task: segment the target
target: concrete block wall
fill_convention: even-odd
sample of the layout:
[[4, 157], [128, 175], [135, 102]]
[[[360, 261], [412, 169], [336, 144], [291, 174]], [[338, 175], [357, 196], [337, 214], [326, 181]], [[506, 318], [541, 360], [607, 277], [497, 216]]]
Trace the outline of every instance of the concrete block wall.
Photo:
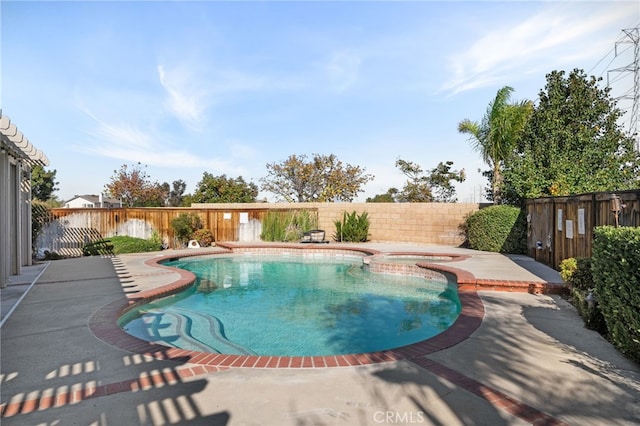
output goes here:
[[331, 238], [335, 230], [334, 220], [342, 220], [344, 212], [351, 213], [355, 211], [359, 214], [367, 212], [370, 222], [370, 240], [374, 242], [409, 242], [453, 246], [461, 244], [464, 239], [460, 236], [459, 228], [468, 214], [478, 210], [480, 205], [471, 203], [308, 203], [318, 209], [319, 227], [327, 231], [327, 239]]
[[359, 214], [367, 212], [370, 222], [370, 240], [374, 242], [408, 242], [452, 246], [456, 246], [462, 243], [464, 239], [460, 234], [459, 227], [464, 221], [467, 215], [478, 210], [481, 206], [476, 203], [249, 203], [247, 204], [193, 204], [192, 208], [206, 208], [222, 210], [279, 209], [297, 209], [304, 208], [317, 209], [319, 222], [318, 227], [326, 231], [326, 238], [332, 241], [335, 230], [334, 220], [342, 220], [344, 212], [351, 213], [355, 211]]

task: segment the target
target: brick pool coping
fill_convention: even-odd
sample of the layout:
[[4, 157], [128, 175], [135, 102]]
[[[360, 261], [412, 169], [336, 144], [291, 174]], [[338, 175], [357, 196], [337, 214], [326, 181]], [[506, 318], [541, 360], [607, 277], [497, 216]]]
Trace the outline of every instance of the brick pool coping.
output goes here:
[[164, 345], [139, 339], [128, 334], [117, 325], [118, 319], [126, 312], [141, 304], [177, 293], [192, 285], [196, 278], [192, 272], [163, 265], [167, 261], [184, 257], [199, 256], [214, 256], [248, 251], [264, 253], [288, 250], [300, 250], [304, 253], [312, 253], [317, 250], [347, 255], [387, 255], [440, 256], [451, 257], [453, 262], [463, 260], [469, 256], [435, 253], [402, 252], [384, 253], [377, 250], [334, 245], [334, 246], [299, 244], [277, 244], [261, 245], [218, 243], [225, 251], [216, 252], [195, 250], [191, 252], [155, 257], [145, 261], [146, 265], [157, 268], [168, 269], [180, 275], [179, 279], [169, 284], [134, 294], [113, 302], [98, 310], [89, 320], [89, 327], [95, 336], [109, 344], [125, 350], [158, 359], [177, 361], [194, 365], [194, 372], [215, 371], [232, 367], [253, 368], [318, 368], [356, 366], [403, 360], [411, 360], [456, 345], [469, 337], [480, 325], [484, 316], [484, 307], [477, 293], [478, 290], [527, 291], [537, 293], [559, 292], [562, 288], [557, 284], [549, 283], [493, 280], [478, 279], [468, 271], [450, 266], [428, 262], [420, 262], [416, 265], [427, 270], [451, 275], [457, 280], [462, 312], [452, 326], [430, 339], [394, 349], [366, 353], [326, 356], [263, 356], [208, 353], [169, 347]]

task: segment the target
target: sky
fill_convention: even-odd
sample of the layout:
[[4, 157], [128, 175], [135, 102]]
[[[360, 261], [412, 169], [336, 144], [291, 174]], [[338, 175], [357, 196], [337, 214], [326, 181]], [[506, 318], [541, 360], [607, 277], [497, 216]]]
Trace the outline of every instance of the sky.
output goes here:
[[[64, 201], [79, 195], [100, 193], [122, 165], [141, 164], [151, 181], [171, 183], [181, 178], [190, 194], [205, 173], [243, 178], [258, 185], [267, 174], [267, 164], [281, 163], [291, 155], [335, 154], [342, 163], [358, 166], [374, 176], [356, 201], [402, 187], [407, 179], [395, 165], [397, 158], [413, 162], [427, 171], [446, 161], [453, 161], [453, 169], [465, 169], [468, 180], [455, 186], [460, 202], [480, 202], [487, 182], [479, 171], [489, 168], [456, 126], [465, 118], [480, 121], [499, 88], [513, 86], [512, 100], [536, 99], [550, 71], [581, 69], [609, 84], [622, 109], [631, 111], [632, 73], [615, 71], [634, 62], [633, 45], [622, 30], [640, 27], [640, 2], [592, 1], [193, 1], [0, 1], [0, 107], [24, 135], [51, 160], [47, 170], [57, 170], [58, 198]], [[276, 200], [275, 195], [260, 191], [259, 199]], [[622, 126], [631, 122], [627, 111]]]

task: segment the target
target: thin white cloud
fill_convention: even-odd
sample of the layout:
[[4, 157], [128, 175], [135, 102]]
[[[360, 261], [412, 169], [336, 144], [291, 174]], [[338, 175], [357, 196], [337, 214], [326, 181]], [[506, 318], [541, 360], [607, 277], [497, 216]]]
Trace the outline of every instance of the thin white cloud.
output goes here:
[[140, 129], [129, 124], [112, 124], [101, 120], [87, 109], [83, 108], [84, 112], [96, 122], [96, 126], [87, 132], [89, 137], [89, 143], [76, 148], [80, 151], [106, 158], [121, 160], [125, 162], [139, 162], [149, 166], [176, 168], [195, 168], [208, 170], [214, 173], [233, 173], [240, 169], [230, 162], [214, 157], [207, 157], [193, 154], [183, 149], [173, 149], [162, 146], [158, 141], [162, 141], [167, 138]]
[[158, 65], [157, 70], [160, 83], [167, 95], [165, 106], [183, 125], [192, 130], [202, 130], [209, 115], [207, 110], [213, 105], [220, 102], [224, 98], [242, 92], [261, 90], [268, 86], [265, 78], [233, 70], [221, 70], [208, 68], [202, 64], [188, 64], [184, 63], [174, 67], [170, 67], [163, 65]]
[[203, 114], [206, 109], [207, 105], [206, 93], [194, 86], [194, 81], [192, 73], [183, 68], [177, 68], [167, 71], [164, 66], [158, 65], [157, 70], [160, 83], [167, 93], [168, 97], [166, 101], [166, 106], [178, 119], [189, 127], [197, 126], [203, 118]]
[[621, 29], [616, 27], [616, 23], [623, 22], [638, 13], [637, 5], [629, 3], [615, 3], [617, 7], [602, 7], [602, 4], [563, 5], [550, 5], [541, 12], [513, 26], [504, 26], [493, 28], [464, 51], [449, 57], [449, 66], [453, 75], [442, 87], [444, 91], [454, 94], [495, 84], [508, 82], [525, 75], [533, 73], [547, 72], [557, 67], [570, 66], [581, 60], [601, 55], [606, 46], [612, 47], [611, 38], [616, 36]]
[[325, 66], [325, 72], [333, 90], [339, 93], [345, 92], [357, 83], [359, 76], [360, 66], [362, 62], [362, 58], [357, 54], [350, 50], [341, 50], [332, 54]]
[[93, 138], [100, 141], [114, 141], [119, 145], [127, 146], [134, 150], [143, 150], [152, 148], [152, 143], [149, 135], [136, 128], [126, 124], [120, 126], [104, 123], [100, 123], [100, 125], [89, 133]]

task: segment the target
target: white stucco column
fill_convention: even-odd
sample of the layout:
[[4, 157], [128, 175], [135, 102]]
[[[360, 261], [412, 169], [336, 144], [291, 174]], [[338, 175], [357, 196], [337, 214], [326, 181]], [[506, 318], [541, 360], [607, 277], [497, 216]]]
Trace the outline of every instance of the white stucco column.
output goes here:
[[10, 250], [11, 246], [10, 231], [10, 215], [11, 211], [10, 204], [10, 193], [9, 189], [10, 185], [9, 172], [10, 167], [8, 154], [4, 149], [0, 149], [0, 287], [4, 288], [7, 286], [10, 273]]
[[32, 215], [31, 188], [31, 167], [23, 163], [20, 171], [19, 171], [21, 180], [20, 184], [21, 204], [21, 226], [22, 230], [21, 234], [22, 238], [21, 256], [22, 266], [30, 266], [33, 264], [32, 229]]
[[44, 153], [35, 148], [2, 111], [0, 107], [0, 287], [6, 287], [12, 274], [18, 275], [22, 273], [23, 266], [32, 265], [32, 241], [30, 170], [33, 165], [47, 166], [49, 162]]

